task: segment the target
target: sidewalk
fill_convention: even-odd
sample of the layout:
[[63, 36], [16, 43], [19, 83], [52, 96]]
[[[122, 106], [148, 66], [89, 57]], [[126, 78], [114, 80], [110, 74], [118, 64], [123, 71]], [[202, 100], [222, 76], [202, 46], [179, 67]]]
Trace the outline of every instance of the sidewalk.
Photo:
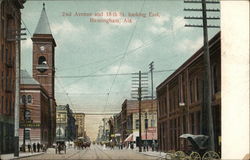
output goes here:
[[167, 156], [166, 155], [166, 153], [162, 152], [150, 151], [146, 151], [148, 152], [139, 152], [142, 154], [149, 156], [158, 157], [159, 158]]
[[139, 148], [137, 147], [133, 150], [141, 154], [143, 154], [149, 156], [155, 157], [162, 158], [166, 156], [166, 153], [162, 152], [152, 151], [145, 151], [145, 153], [142, 149], [142, 152], [139, 152]]
[[0, 155], [0, 160], [7, 160], [16, 159], [28, 157], [39, 155], [46, 153], [44, 152], [33, 152], [35, 153], [27, 152], [19, 152], [19, 157], [14, 157], [14, 153], [8, 154], [4, 154]]

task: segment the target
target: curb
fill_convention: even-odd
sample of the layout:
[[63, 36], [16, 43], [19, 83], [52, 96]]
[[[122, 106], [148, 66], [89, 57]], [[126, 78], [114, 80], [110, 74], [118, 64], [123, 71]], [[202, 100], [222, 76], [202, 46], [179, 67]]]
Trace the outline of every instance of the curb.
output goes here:
[[[41, 155], [45, 153], [46, 152], [42, 152], [37, 154], [26, 155], [20, 156], [19, 154], [19, 157], [12, 157], [8, 159], [10, 160], [18, 159], [25, 158], [35, 156]], [[7, 159], [3, 159], [3, 157], [0, 157], [4, 160], [8, 160]]]

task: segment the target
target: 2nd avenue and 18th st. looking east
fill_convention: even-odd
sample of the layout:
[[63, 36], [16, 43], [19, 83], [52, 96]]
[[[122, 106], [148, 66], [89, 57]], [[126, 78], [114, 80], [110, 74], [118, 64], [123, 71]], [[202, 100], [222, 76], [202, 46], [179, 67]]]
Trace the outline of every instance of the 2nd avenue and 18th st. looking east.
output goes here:
[[[230, 20], [230, 33], [223, 29], [229, 21], [220, 17], [226, 14], [227, 2], [216, 0], [153, 1], [149, 0], [139, 0], [135, 1], [117, 0], [74, 1], [68, 0], [51, 1], [29, 0], [0, 0], [0, 159], [103, 159], [140, 160], [144, 159], [167, 160], [207, 160], [234, 159], [247, 159], [249, 155], [249, 148], [244, 148], [249, 139], [247, 122], [249, 107], [244, 102], [249, 103], [247, 87], [240, 87], [245, 83], [236, 78], [243, 76], [249, 63], [246, 51], [249, 44], [246, 37], [235, 38], [230, 34], [236, 32]], [[238, 16], [235, 25], [246, 16]], [[249, 33], [244, 29], [245, 25], [241, 25], [242, 33]], [[227, 65], [236, 63], [235, 68]], [[230, 57], [237, 54], [241, 56], [235, 58]], [[232, 131], [238, 132], [232, 138]], [[229, 59], [231, 63], [224, 63]], [[235, 17], [232, 11], [230, 16]]]

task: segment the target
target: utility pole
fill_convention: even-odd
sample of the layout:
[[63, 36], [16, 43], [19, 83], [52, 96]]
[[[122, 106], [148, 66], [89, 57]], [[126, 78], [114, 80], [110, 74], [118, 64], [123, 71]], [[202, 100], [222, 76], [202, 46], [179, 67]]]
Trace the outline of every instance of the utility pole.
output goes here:
[[139, 152], [142, 152], [142, 147], [141, 149], [142, 145], [141, 147], [142, 143], [140, 142], [142, 142], [141, 127], [141, 71], [139, 71], [139, 81], [138, 94], [139, 108]]
[[[151, 116], [152, 120], [154, 120], [154, 115], [153, 104], [154, 96], [153, 81], [153, 75], [154, 65], [154, 61], [152, 61], [149, 65], [149, 67], [151, 75], [151, 106], [152, 118]], [[152, 137], [152, 143], [153, 141], [153, 135]], [[152, 126], [152, 123], [151, 124]]]
[[23, 116], [24, 120], [23, 135], [23, 145], [22, 149], [24, 149], [21, 151], [25, 152], [25, 140], [26, 136], [25, 138], [25, 132], [26, 118], [26, 104], [27, 100], [25, 95], [22, 96], [22, 101], [24, 106], [23, 107]]
[[206, 7], [206, 3], [219, 3], [219, 1], [209, 1], [203, 0], [199, 1], [195, 0], [187, 0], [183, 2], [186, 3], [201, 3], [202, 5], [202, 9], [184, 9], [184, 11], [202, 11], [202, 17], [183, 17], [186, 19], [200, 19], [203, 21], [203, 25], [184, 25], [187, 27], [202, 27], [203, 29], [204, 46], [203, 48], [204, 55], [203, 53], [204, 65], [204, 91], [203, 96], [202, 119], [202, 127], [203, 125], [202, 132], [204, 134], [208, 134], [209, 136], [209, 149], [214, 151], [215, 149], [214, 138], [214, 134], [213, 119], [211, 102], [212, 100], [212, 85], [210, 65], [209, 42], [208, 44], [208, 28], [219, 28], [219, 26], [212, 26], [207, 24], [207, 20], [217, 20], [221, 18], [217, 17], [207, 17], [207, 12], [218, 12], [221, 10], [217, 9], [207, 9]]
[[149, 67], [151, 75], [151, 99], [153, 100], [154, 99], [153, 86], [153, 72], [154, 68], [153, 64], [154, 66], [154, 61], [152, 61], [149, 65]]
[[27, 29], [25, 28], [16, 28], [18, 29], [10, 30], [9, 29], [8, 35], [9, 33], [8, 41], [14, 41], [15, 43], [15, 58], [16, 56], [15, 65], [15, 99], [14, 118], [14, 157], [19, 157], [19, 125], [20, 103], [20, 64], [20, 41], [22, 40], [26, 40], [26, 38], [22, 38], [20, 37], [27, 34], [25, 33], [21, 33], [21, 31], [25, 31]]
[[146, 98], [148, 94], [148, 73], [141, 73], [141, 71], [138, 72], [140, 73], [133, 73], [132, 82], [132, 89], [134, 89], [131, 93], [132, 98], [136, 98], [138, 100], [139, 106], [139, 141], [138, 143], [139, 147], [139, 152], [142, 152], [142, 147], [141, 124], [141, 101], [143, 97]]

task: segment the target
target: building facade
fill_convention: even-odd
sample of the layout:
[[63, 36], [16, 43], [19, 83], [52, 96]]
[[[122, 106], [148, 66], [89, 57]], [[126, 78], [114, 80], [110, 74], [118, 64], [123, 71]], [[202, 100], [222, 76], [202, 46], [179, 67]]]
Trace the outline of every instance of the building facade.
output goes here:
[[[11, 1], [7, 0], [0, 0], [0, 78], [0, 137], [0, 153], [10, 153], [14, 151], [14, 118], [15, 96], [15, 92], [16, 88], [15, 84], [16, 74], [16, 59], [20, 59], [20, 48], [21, 18], [21, 14], [20, 9], [24, 9], [23, 4], [26, 1], [20, 0]], [[18, 54], [19, 58], [15, 56]]]
[[66, 105], [58, 105], [56, 109], [56, 141], [60, 140], [67, 141], [71, 141], [75, 140], [76, 136], [76, 130], [75, 123], [76, 121], [73, 115], [73, 113], [68, 104]]
[[84, 134], [86, 134], [85, 129], [85, 114], [83, 113], [74, 113], [73, 115], [76, 121], [75, 120], [76, 130], [76, 136], [79, 137], [84, 137], [84, 139], [86, 135]]
[[[202, 119], [205, 115], [202, 114], [203, 98], [203, 82], [204, 76], [203, 53], [203, 48], [201, 48], [163, 82], [157, 87], [158, 111], [158, 134], [159, 148], [161, 151], [176, 150], [186, 150], [188, 144], [180, 139], [179, 136], [186, 133], [195, 134], [204, 134], [207, 127], [202, 124]], [[220, 150], [221, 120], [221, 80], [220, 37], [220, 33], [218, 33], [209, 41], [210, 57], [212, 81], [212, 109], [215, 139], [214, 140], [216, 146], [215, 150], [219, 152]]]
[[26, 70], [21, 70], [20, 94], [20, 113], [19, 118], [20, 116], [19, 142], [20, 146], [23, 145], [23, 139], [25, 136], [25, 144], [31, 144], [39, 142], [40, 144], [44, 144], [48, 145], [49, 144], [53, 142], [49, 142], [50, 125], [50, 120], [49, 122], [50, 116], [49, 112], [50, 106], [49, 96], [47, 92], [40, 83], [36, 81], [33, 77], [30, 76]]
[[[123, 104], [122, 103], [121, 120], [121, 132], [122, 142], [129, 141], [138, 141], [139, 135], [139, 102], [136, 100], [125, 100]], [[153, 140], [157, 140], [157, 101], [155, 100], [142, 100], [141, 103], [141, 122], [142, 140], [152, 141]]]
[[33, 77], [41, 84], [48, 93], [49, 97], [50, 105], [49, 114], [50, 112], [49, 122], [50, 120], [49, 126], [50, 124], [49, 142], [54, 142], [55, 140], [56, 118], [56, 112], [55, 91], [55, 51], [56, 43], [53, 37], [50, 27], [48, 19], [45, 8], [45, 4], [43, 4], [43, 8], [41, 12], [40, 18], [32, 38], [31, 38], [33, 42], [33, 65], [32, 69], [33, 73]]

